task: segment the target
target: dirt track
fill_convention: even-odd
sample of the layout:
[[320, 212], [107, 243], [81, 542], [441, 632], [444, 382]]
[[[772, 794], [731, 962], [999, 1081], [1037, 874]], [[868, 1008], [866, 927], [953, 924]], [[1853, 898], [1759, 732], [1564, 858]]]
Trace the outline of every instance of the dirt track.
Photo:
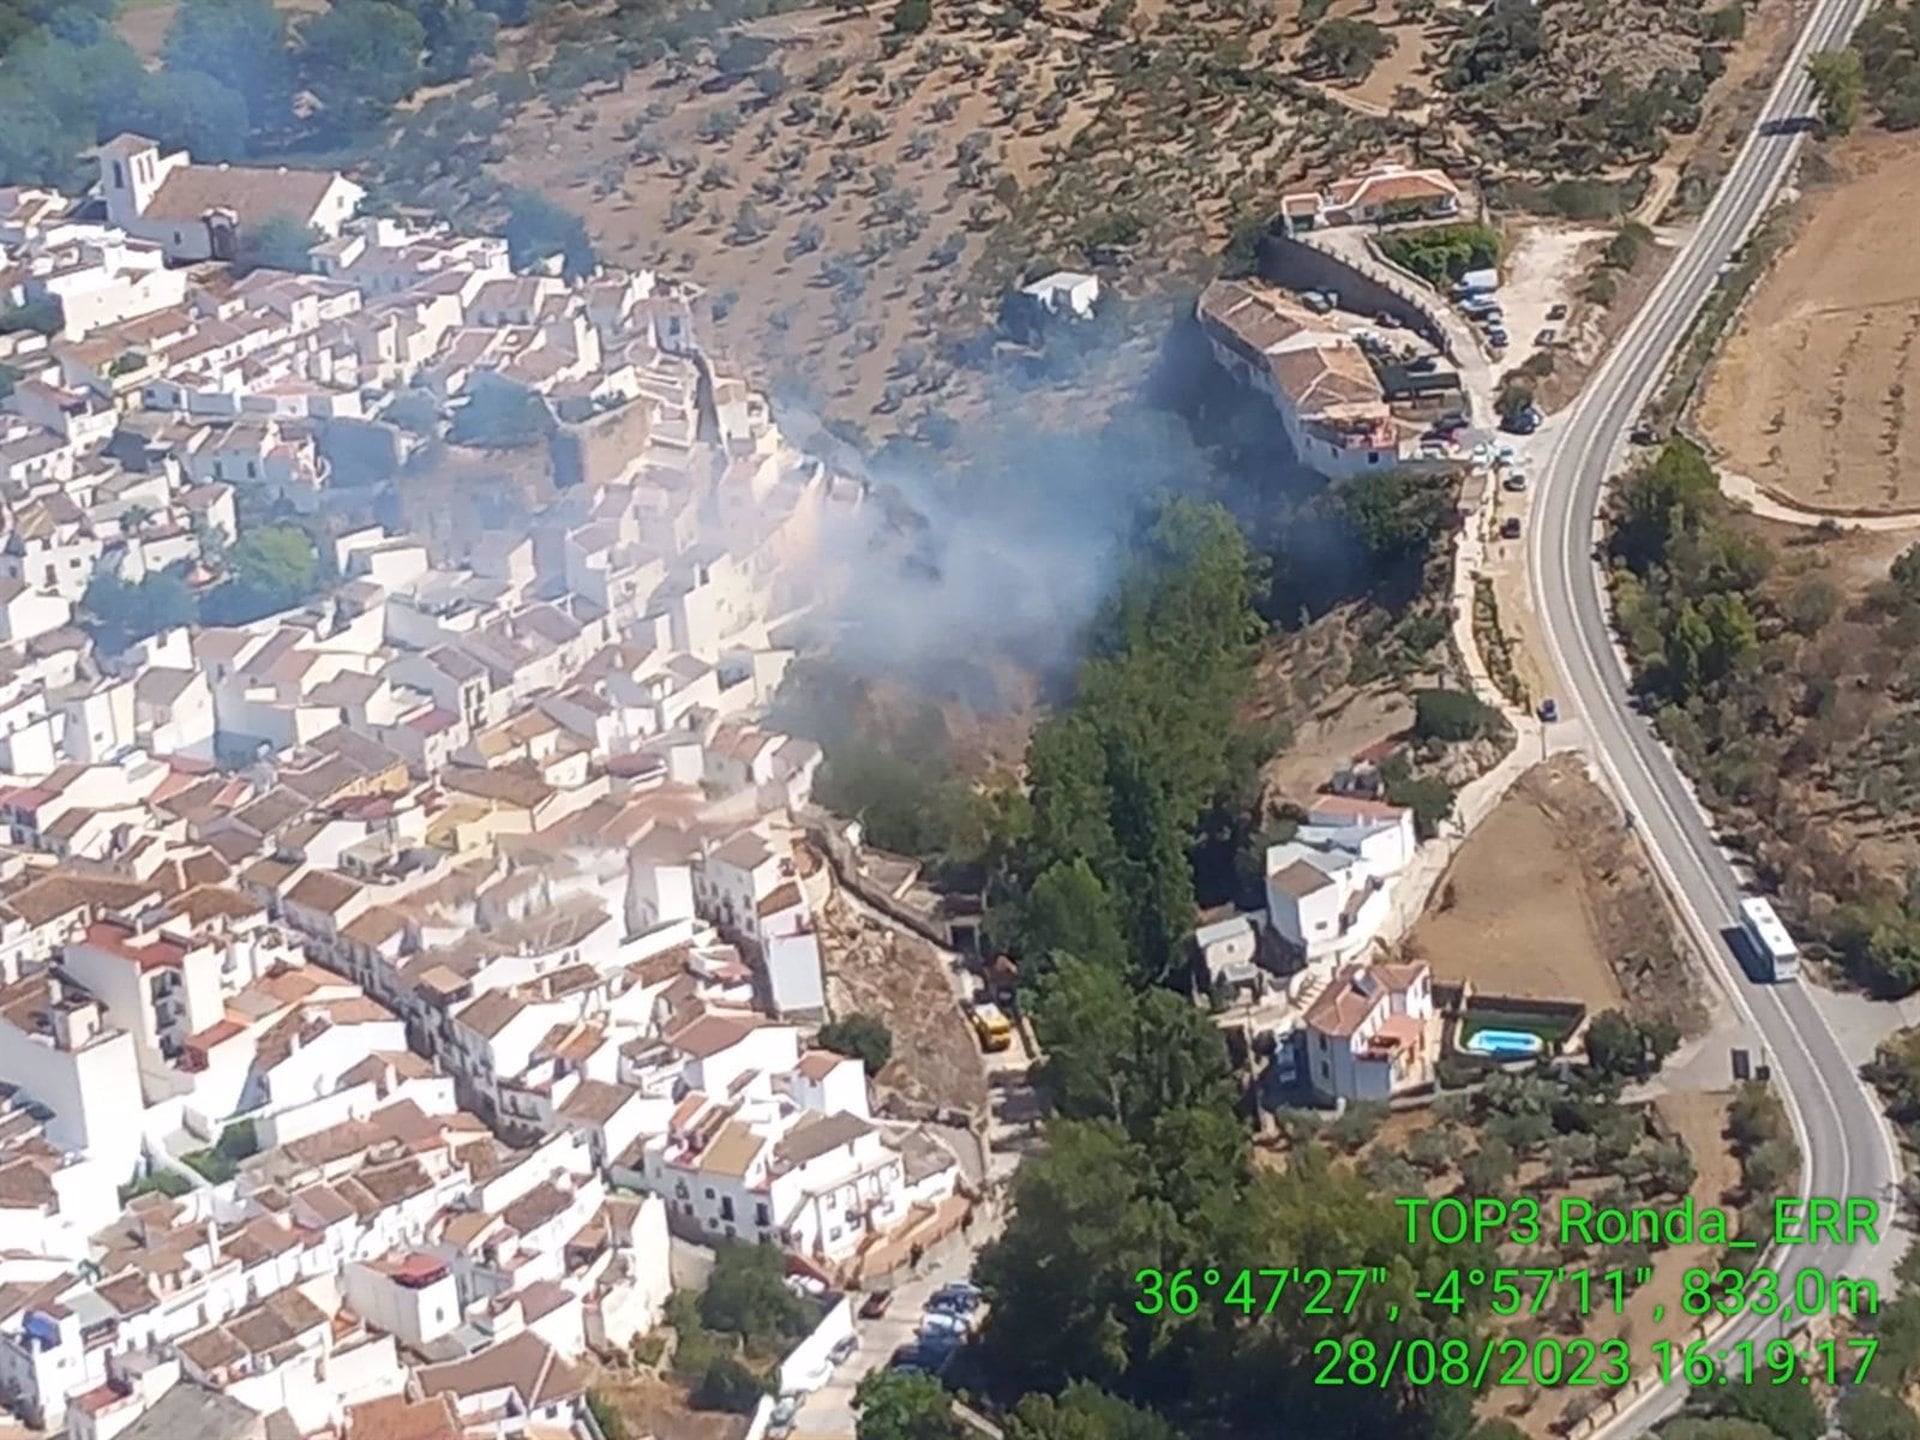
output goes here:
[[1730, 467], [1783, 499], [1817, 509], [1868, 513], [1920, 508], [1920, 409], [1909, 393], [1920, 378], [1915, 353], [1920, 336], [1920, 276], [1901, 237], [1920, 208], [1920, 139], [1874, 134], [1853, 138], [1831, 152], [1839, 178], [1809, 193], [1795, 239], [1753, 298], [1735, 334], [1711, 373], [1700, 407], [1700, 426]]

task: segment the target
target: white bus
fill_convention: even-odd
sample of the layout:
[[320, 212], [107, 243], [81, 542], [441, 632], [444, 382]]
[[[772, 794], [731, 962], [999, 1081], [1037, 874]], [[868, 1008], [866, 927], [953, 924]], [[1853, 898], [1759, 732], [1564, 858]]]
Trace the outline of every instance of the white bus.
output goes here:
[[1797, 979], [1799, 952], [1791, 936], [1768, 901], [1760, 898], [1747, 898], [1739, 902], [1743, 929], [1766, 970], [1766, 978], [1777, 982]]

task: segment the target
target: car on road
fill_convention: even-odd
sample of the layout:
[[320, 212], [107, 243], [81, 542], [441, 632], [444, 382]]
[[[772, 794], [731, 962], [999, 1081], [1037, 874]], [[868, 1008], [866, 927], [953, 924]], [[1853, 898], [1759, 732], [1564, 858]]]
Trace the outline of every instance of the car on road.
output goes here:
[[1500, 529], [1501, 538], [1511, 540], [1520, 538], [1522, 531], [1522, 525], [1519, 517], [1510, 516], [1503, 520]]
[[1505, 476], [1502, 482], [1502, 488], [1510, 492], [1521, 492], [1525, 490], [1527, 485], [1527, 478], [1523, 472], [1512, 472]]
[[847, 1335], [833, 1345], [828, 1352], [828, 1361], [835, 1366], [843, 1364], [858, 1350], [858, 1338], [853, 1335]]
[[1546, 697], [1541, 703], [1538, 709], [1539, 719], [1545, 723], [1555, 723], [1558, 719], [1558, 712], [1557, 701], [1552, 697]]
[[1564, 320], [1570, 311], [1565, 302], [1556, 302], [1549, 308], [1546, 318], [1550, 321], [1557, 321]]
[[884, 1289], [871, 1292], [860, 1305], [858, 1313], [862, 1319], [875, 1320], [882, 1318], [890, 1307], [893, 1297], [893, 1291]]

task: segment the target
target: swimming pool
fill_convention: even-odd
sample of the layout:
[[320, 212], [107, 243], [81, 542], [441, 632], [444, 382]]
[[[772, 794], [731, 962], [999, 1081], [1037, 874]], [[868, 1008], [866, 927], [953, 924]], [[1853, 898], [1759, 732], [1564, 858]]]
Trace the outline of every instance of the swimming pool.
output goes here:
[[1541, 1036], [1524, 1031], [1505, 1029], [1481, 1029], [1464, 1041], [1462, 1048], [1471, 1053], [1500, 1058], [1509, 1058], [1537, 1055], [1543, 1051], [1545, 1043]]

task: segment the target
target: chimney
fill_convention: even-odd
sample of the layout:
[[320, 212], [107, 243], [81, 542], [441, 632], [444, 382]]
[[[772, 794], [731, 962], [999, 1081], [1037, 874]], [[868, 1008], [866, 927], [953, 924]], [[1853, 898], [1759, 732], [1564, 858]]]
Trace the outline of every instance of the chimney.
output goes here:
[[210, 1217], [206, 1222], [205, 1231], [206, 1241], [210, 1256], [209, 1268], [219, 1265], [221, 1257], [221, 1249], [216, 1220]]

